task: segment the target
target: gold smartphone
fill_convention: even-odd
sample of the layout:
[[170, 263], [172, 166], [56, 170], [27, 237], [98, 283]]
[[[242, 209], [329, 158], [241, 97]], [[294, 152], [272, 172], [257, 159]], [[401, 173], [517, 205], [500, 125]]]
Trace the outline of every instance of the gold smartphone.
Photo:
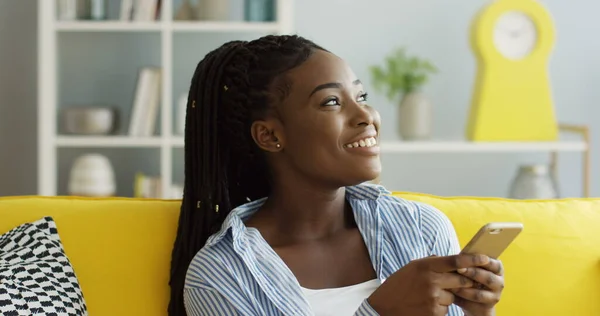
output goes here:
[[482, 254], [494, 259], [497, 259], [521, 232], [523, 229], [523, 224], [514, 222], [495, 222], [484, 225], [465, 247], [463, 249], [460, 253], [473, 254]]

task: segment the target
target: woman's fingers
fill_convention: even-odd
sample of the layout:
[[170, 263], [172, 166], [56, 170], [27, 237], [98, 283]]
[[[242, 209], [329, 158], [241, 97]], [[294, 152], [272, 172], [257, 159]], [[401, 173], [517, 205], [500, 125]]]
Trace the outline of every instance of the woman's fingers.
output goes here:
[[489, 257], [482, 255], [458, 254], [458, 255], [439, 257], [432, 256], [422, 260], [422, 264], [427, 265], [428, 270], [441, 273], [459, 271], [463, 270], [470, 267], [483, 266], [489, 264]]
[[473, 287], [475, 283], [472, 279], [467, 276], [454, 273], [438, 273], [435, 282], [439, 287], [443, 289], [462, 288], [466, 288]]
[[441, 290], [439, 293], [438, 298], [438, 304], [444, 306], [449, 306], [453, 304], [455, 299], [455, 295], [454, 294], [450, 292], [445, 290]]
[[481, 268], [469, 268], [465, 271], [459, 273], [465, 276], [477, 283], [478, 283], [488, 288], [493, 291], [502, 291], [504, 287], [504, 278], [500, 275], [498, 275], [488, 270]]
[[491, 259], [490, 257], [490, 261], [485, 265], [481, 267], [497, 275], [503, 275], [504, 273], [503, 265], [501, 261], [496, 259]]
[[468, 301], [474, 302], [486, 305], [494, 305], [498, 303], [500, 298], [500, 294], [499, 293], [487, 290], [471, 288], [462, 288], [458, 289], [453, 289], [452, 292], [457, 296]]

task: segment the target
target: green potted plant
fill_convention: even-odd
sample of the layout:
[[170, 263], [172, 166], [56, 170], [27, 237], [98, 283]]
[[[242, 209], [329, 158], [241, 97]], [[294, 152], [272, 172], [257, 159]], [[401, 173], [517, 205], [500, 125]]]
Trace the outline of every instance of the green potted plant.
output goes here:
[[374, 86], [379, 92], [385, 92], [388, 99], [393, 102], [399, 102], [399, 124], [401, 137], [406, 140], [421, 140], [430, 138], [432, 129], [432, 107], [426, 96], [422, 93], [421, 89], [428, 81], [430, 75], [437, 72], [436, 68], [433, 64], [426, 60], [421, 59], [415, 56], [409, 56], [404, 48], [399, 48], [394, 51], [385, 58], [384, 65], [380, 66], [371, 66], [370, 69]]

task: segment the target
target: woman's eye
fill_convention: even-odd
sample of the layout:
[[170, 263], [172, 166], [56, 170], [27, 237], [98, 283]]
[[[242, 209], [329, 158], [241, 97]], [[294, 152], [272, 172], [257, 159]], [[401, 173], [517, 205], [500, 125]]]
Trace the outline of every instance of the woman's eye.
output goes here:
[[327, 100], [326, 100], [324, 104], [323, 102], [323, 106], [337, 106], [341, 105], [338, 99], [336, 98], [332, 98]]
[[357, 102], [366, 102], [368, 98], [368, 93], [363, 93], [359, 95]]

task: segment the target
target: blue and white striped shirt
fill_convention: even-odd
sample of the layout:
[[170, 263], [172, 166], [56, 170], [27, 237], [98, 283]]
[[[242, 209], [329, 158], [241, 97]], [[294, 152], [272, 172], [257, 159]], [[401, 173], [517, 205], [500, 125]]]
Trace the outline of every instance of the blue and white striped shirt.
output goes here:
[[[238, 207], [229, 214], [220, 231], [209, 238], [206, 244], [193, 259], [187, 272], [184, 293], [184, 300], [188, 316], [211, 315], [292, 315], [305, 316], [314, 315], [297, 279], [283, 261], [262, 237], [257, 229], [246, 227], [243, 223], [265, 202], [264, 198]], [[433, 255], [443, 256], [457, 254], [460, 250], [455, 231], [449, 219], [437, 209], [424, 204], [393, 197], [382, 186], [363, 184], [346, 188], [346, 198], [352, 207], [356, 222], [369, 252], [371, 261], [379, 279], [383, 281], [396, 271], [413, 260]], [[354, 315], [378, 315], [365, 299]], [[459, 307], [451, 305], [448, 316], [464, 315]]]

